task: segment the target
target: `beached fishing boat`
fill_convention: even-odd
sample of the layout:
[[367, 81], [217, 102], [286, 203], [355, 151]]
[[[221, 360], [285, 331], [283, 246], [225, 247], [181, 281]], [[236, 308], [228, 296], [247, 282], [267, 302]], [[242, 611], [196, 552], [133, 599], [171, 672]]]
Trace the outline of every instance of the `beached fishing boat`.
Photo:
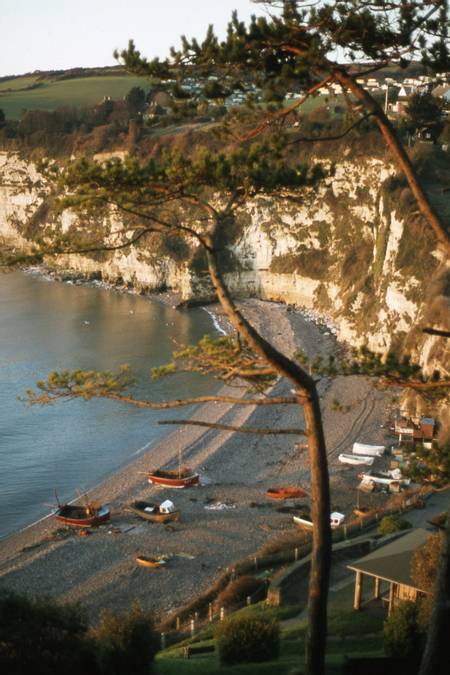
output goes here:
[[352, 453], [355, 455], [361, 455], [366, 456], [379, 457], [384, 454], [386, 449], [385, 446], [377, 445], [366, 444], [355, 442], [352, 448]]
[[195, 472], [188, 467], [183, 467], [178, 470], [156, 470], [147, 474], [148, 482], [154, 484], [169, 488], [185, 488], [199, 485], [200, 478], [199, 474]]
[[145, 567], [156, 568], [160, 567], [166, 564], [166, 560], [152, 557], [146, 556], [141, 555], [141, 556], [136, 557], [136, 562], [140, 565]]
[[187, 466], [183, 466], [183, 452], [181, 447], [178, 452], [178, 468], [174, 470], [168, 470], [158, 469], [154, 471], [147, 472], [147, 476], [148, 482], [154, 484], [169, 488], [185, 488], [200, 485], [200, 475]]
[[[293, 522], [298, 525], [306, 529], [312, 529], [313, 525], [312, 521], [309, 515], [303, 514], [299, 516], [293, 515]], [[338, 512], [332, 512], [330, 515], [330, 522], [331, 528], [335, 528], [340, 526], [345, 518], [345, 514]]]
[[339, 461], [344, 464], [356, 465], [363, 465], [372, 466], [375, 459], [375, 457], [360, 455], [355, 455], [351, 454], [341, 453], [338, 457]]
[[410, 479], [404, 478], [403, 477], [399, 469], [395, 469], [387, 472], [376, 472], [362, 473], [358, 474], [358, 478], [364, 483], [373, 483], [381, 485], [389, 486], [394, 483], [397, 483], [401, 486], [407, 486], [411, 483]]
[[137, 501], [132, 502], [127, 509], [140, 517], [150, 522], [164, 523], [178, 520], [179, 516], [179, 512], [170, 500], [167, 500], [159, 504], [155, 502]]
[[84, 506], [66, 504], [59, 507], [55, 515], [57, 521], [69, 526], [91, 527], [102, 524], [110, 519], [110, 509], [106, 506], [91, 504]]
[[266, 492], [266, 496], [273, 499], [284, 500], [300, 498], [307, 496], [305, 491], [299, 488], [291, 487], [277, 487], [275, 488], [269, 488]]

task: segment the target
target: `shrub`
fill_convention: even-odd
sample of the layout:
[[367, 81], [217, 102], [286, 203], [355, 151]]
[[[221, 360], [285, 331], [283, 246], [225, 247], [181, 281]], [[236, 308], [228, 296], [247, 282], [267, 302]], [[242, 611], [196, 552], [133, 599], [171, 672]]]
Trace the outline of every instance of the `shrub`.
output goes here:
[[97, 648], [97, 658], [101, 673], [109, 675], [121, 675], [128, 673], [135, 675], [146, 675], [149, 671], [150, 665], [159, 647], [159, 637], [154, 630], [153, 621], [150, 615], [142, 610], [138, 603], [135, 603], [129, 612], [123, 615], [118, 615], [105, 609], [102, 615], [100, 623], [92, 632]]
[[230, 582], [226, 588], [220, 593], [216, 601], [216, 605], [218, 608], [222, 607], [229, 608], [237, 605], [246, 600], [247, 596], [251, 596], [253, 602], [260, 600], [265, 596], [265, 582], [252, 576], [242, 576]]
[[86, 637], [87, 625], [86, 617], [78, 605], [60, 605], [51, 599], [43, 598], [34, 599], [8, 591], [0, 591], [0, 671], [9, 675], [39, 675], [44, 673], [48, 675], [77, 675], [82, 672], [96, 673], [93, 645]]
[[269, 661], [278, 657], [279, 651], [279, 626], [277, 621], [261, 616], [243, 616], [231, 617], [218, 624], [215, 635], [216, 645], [222, 664], [234, 664], [248, 662], [258, 662]]
[[415, 657], [419, 658], [423, 650], [425, 635], [419, 627], [418, 618], [418, 608], [414, 602], [410, 601], [404, 601], [399, 605], [385, 621], [383, 630], [384, 640], [384, 648], [387, 655], [397, 657]]
[[439, 567], [444, 539], [444, 534], [441, 530], [433, 534], [430, 534], [426, 543], [419, 547], [415, 552], [412, 559], [410, 572], [411, 576], [418, 588], [429, 593], [425, 597], [421, 598], [418, 604], [418, 621], [420, 625], [426, 628], [430, 618], [434, 600], [435, 582], [439, 571]]
[[395, 516], [384, 516], [380, 522], [378, 528], [378, 533], [384, 535], [392, 534], [403, 530], [411, 528], [411, 524], [407, 521], [399, 518]]

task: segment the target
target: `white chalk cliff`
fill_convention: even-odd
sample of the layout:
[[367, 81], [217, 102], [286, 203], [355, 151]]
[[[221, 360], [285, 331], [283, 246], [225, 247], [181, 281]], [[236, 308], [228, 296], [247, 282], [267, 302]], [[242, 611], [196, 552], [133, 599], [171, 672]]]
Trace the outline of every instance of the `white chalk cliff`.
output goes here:
[[[354, 344], [368, 344], [371, 348], [387, 350], [391, 345], [412, 351], [428, 369], [449, 367], [444, 341], [419, 333], [416, 328], [425, 321], [437, 324], [449, 312], [448, 269], [428, 227], [418, 220], [406, 190], [394, 182], [394, 167], [377, 158], [352, 160], [345, 156], [319, 189], [308, 193], [297, 203], [258, 198], [248, 205], [227, 243], [233, 263], [224, 276], [233, 294], [284, 302], [311, 309], [334, 325], [339, 338]], [[207, 275], [192, 263], [192, 255], [172, 258], [164, 249], [139, 245], [128, 249], [88, 256], [64, 255], [48, 261], [49, 265], [84, 275], [96, 275], [109, 282], [128, 284], [143, 290], [174, 290], [186, 301], [207, 298], [211, 293]], [[3, 151], [0, 155], [0, 241], [25, 251], [37, 236], [50, 242], [61, 232], [81, 230], [82, 226], [72, 213], [66, 212], [56, 220], [47, 216], [48, 187], [40, 180], [35, 164]], [[116, 222], [110, 217], [106, 222], [113, 243]]]

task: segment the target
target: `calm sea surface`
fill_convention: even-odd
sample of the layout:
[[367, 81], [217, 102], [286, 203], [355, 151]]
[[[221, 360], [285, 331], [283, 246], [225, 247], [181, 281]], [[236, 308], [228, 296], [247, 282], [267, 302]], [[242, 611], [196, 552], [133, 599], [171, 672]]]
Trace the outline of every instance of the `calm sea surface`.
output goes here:
[[133, 395], [158, 400], [209, 393], [214, 385], [211, 381], [188, 373], [152, 383], [149, 377], [151, 367], [168, 361], [174, 348], [173, 338], [179, 343], [192, 343], [204, 334], [215, 332], [210, 316], [201, 309], [177, 311], [141, 297], [87, 286], [78, 286], [47, 280], [38, 276], [15, 272], [0, 275], [0, 538], [25, 526], [49, 512], [56, 488], [60, 501], [76, 497], [77, 492], [93, 486], [154, 444], [172, 429], [156, 425], [157, 419], [174, 418], [179, 411], [156, 411], [142, 410], [105, 400], [81, 401], [62, 401], [53, 405], [29, 407], [16, 399], [55, 368], [110, 369], [128, 362], [139, 379], [133, 389]]

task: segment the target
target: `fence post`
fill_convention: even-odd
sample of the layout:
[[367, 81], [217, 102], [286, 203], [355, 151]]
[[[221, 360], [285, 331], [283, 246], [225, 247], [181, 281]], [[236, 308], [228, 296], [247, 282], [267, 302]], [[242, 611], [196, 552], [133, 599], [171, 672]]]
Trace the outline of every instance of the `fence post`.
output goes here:
[[222, 621], [224, 619], [225, 615], [225, 611], [224, 607], [221, 607], [220, 610], [220, 621]]
[[166, 647], [166, 635], [163, 631], [160, 636], [160, 642], [161, 650], [164, 650]]
[[251, 603], [251, 596], [247, 596], [246, 599], [246, 603], [248, 607]]
[[295, 561], [298, 561], [298, 550], [297, 546], [294, 550], [294, 557]]
[[212, 603], [209, 603], [208, 606], [208, 620], [211, 622], [213, 618], [213, 614]]
[[191, 619], [190, 624], [190, 628], [191, 636], [193, 636], [195, 632], [195, 619]]
[[176, 630], [179, 631], [180, 631], [180, 618], [178, 615], [176, 618]]
[[257, 558], [255, 555], [254, 560], [255, 570], [259, 569], [258, 568], [258, 563]]

